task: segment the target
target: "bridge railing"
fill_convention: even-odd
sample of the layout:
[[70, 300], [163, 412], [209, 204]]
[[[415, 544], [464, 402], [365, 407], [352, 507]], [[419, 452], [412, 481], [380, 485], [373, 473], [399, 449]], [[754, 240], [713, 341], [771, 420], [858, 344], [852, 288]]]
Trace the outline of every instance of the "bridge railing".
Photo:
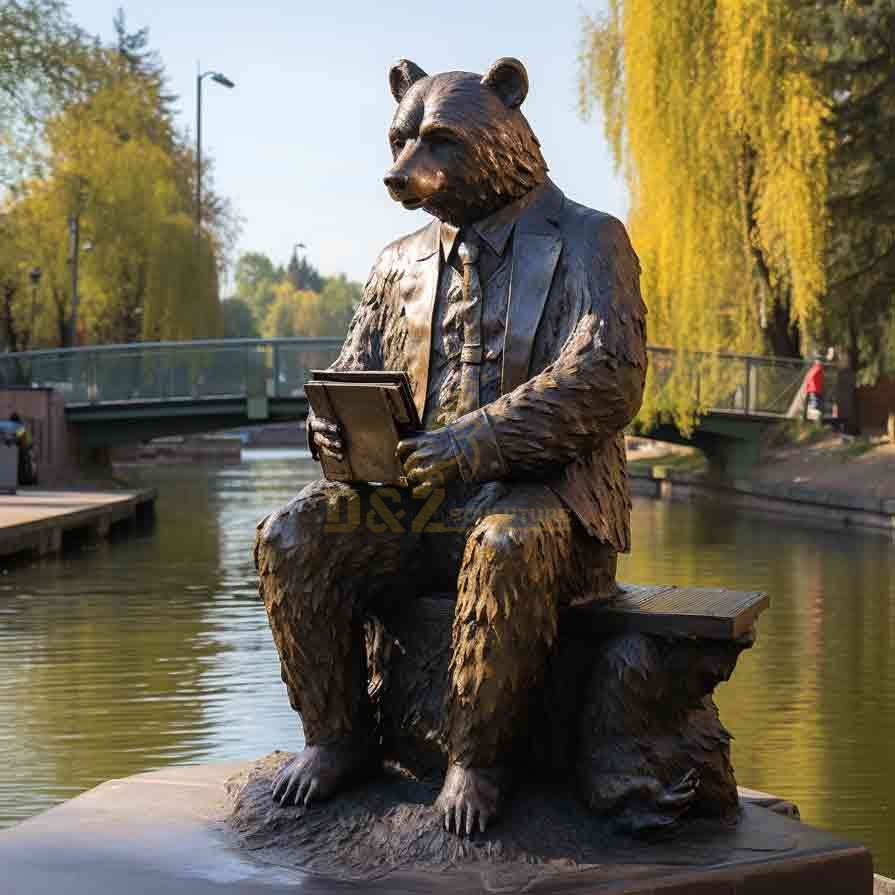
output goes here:
[[[693, 352], [682, 355], [670, 348], [650, 346], [648, 350], [651, 374], [651, 384], [659, 399], [656, 403], [662, 410], [662, 392], [675, 390], [683, 393], [695, 408], [746, 415], [768, 415], [785, 417], [793, 414], [807, 374], [813, 362], [798, 359], [739, 354], [724, 352], [715, 353]], [[824, 411], [829, 414], [833, 408], [837, 367], [825, 363]]]
[[[115, 403], [189, 401], [236, 397], [300, 398], [310, 370], [329, 366], [338, 355], [343, 339], [302, 337], [277, 339], [226, 339], [168, 343], [146, 343], [37, 351], [0, 356], [0, 385], [56, 388], [63, 393], [66, 403], [73, 406]], [[652, 346], [649, 350], [652, 397], [670, 401], [675, 392], [702, 409], [746, 415], [789, 415], [811, 363], [799, 360], [726, 353], [713, 354], [694, 352], [681, 355], [671, 349]], [[827, 401], [832, 395], [836, 368], [827, 364]]]
[[161, 402], [263, 396], [272, 398], [301, 396], [310, 370], [329, 366], [336, 358], [343, 340], [338, 338], [296, 338], [292, 339], [210, 340], [175, 343], [139, 343], [122, 346], [101, 346], [78, 349], [39, 351], [0, 356], [0, 384], [30, 387], [50, 387], [59, 389], [68, 405], [137, 402]]

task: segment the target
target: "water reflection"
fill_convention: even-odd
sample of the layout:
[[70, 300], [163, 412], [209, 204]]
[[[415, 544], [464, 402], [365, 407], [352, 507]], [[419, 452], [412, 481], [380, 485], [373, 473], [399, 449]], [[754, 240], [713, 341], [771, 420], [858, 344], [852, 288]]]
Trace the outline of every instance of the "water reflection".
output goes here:
[[[255, 523], [314, 476], [314, 467], [297, 453], [254, 452], [243, 464], [219, 468], [163, 467], [141, 470], [138, 477], [159, 487], [158, 527], [148, 536], [92, 547], [64, 558], [11, 569], [0, 578], [0, 825], [12, 823], [105, 779], [175, 763], [249, 757], [301, 742], [295, 717], [288, 706], [262, 605], [258, 602], [250, 552]], [[761, 619], [758, 645], [743, 656], [733, 681], [718, 690], [722, 714], [735, 736], [734, 757], [740, 782], [794, 799], [810, 822], [851, 835], [874, 848], [879, 869], [895, 873], [895, 820], [889, 815], [895, 794], [888, 754], [895, 730], [895, 709], [887, 699], [895, 672], [890, 643], [895, 632], [895, 579], [890, 541], [872, 536], [791, 528], [713, 508], [641, 500], [634, 504], [634, 555], [622, 560], [623, 579], [768, 590], [773, 606]]]
[[799, 804], [804, 818], [815, 825], [840, 831], [873, 847], [878, 867], [895, 872], [895, 820], [891, 815], [895, 794], [889, 754], [895, 731], [895, 708], [888, 696], [895, 681], [895, 660], [890, 649], [895, 623], [895, 578], [891, 542], [885, 537], [781, 526], [755, 516], [736, 516], [720, 508], [646, 501], [637, 502], [634, 519], [635, 554], [623, 561], [622, 576], [627, 579], [700, 584], [762, 590], [772, 594], [772, 608], [761, 617], [757, 646], [742, 657], [732, 681], [718, 689], [718, 701], [723, 718], [734, 734], [734, 763], [740, 783], [783, 795]]

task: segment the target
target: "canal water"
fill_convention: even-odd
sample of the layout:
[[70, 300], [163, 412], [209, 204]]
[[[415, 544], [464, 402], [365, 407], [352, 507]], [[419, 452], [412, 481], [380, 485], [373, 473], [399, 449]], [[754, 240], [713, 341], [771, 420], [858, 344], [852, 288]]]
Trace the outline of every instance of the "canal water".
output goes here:
[[[251, 555], [255, 523], [315, 476], [315, 467], [298, 452], [248, 452], [240, 464], [215, 467], [189, 465], [130, 469], [127, 476], [160, 489], [155, 530], [56, 559], [1, 570], [0, 579], [0, 826], [12, 824], [107, 779], [172, 764], [250, 757], [302, 744], [297, 722], [288, 705], [263, 608], [257, 597]], [[734, 762], [740, 783], [795, 800], [807, 822], [844, 833], [874, 849], [878, 871], [895, 876], [895, 568], [892, 542], [885, 537], [796, 527], [707, 506], [635, 500], [634, 552], [621, 563], [622, 580], [767, 590], [773, 607], [761, 618], [757, 646], [742, 656], [733, 680], [717, 691], [722, 717], [734, 735]]]

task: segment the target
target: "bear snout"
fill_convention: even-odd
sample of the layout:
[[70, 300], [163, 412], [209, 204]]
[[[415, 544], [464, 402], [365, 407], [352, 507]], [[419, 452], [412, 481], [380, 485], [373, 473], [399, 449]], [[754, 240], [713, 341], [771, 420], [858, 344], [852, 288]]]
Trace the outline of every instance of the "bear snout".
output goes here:
[[401, 194], [407, 189], [409, 178], [406, 174], [398, 172], [390, 171], [383, 178], [384, 183], [391, 194]]

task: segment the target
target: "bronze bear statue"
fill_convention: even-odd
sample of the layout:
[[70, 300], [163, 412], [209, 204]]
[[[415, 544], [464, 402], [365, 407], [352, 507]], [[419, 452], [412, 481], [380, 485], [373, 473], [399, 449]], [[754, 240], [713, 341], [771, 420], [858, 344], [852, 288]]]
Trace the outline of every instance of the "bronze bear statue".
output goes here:
[[[529, 88], [526, 70], [518, 60], [503, 58], [484, 75], [453, 71], [430, 76], [405, 59], [391, 69], [388, 82], [398, 106], [388, 135], [395, 164], [384, 177], [389, 194], [409, 209], [423, 208], [435, 219], [385, 248], [374, 265], [334, 370], [406, 370], [423, 428], [397, 448], [411, 489], [384, 495], [371, 485], [316, 481], [259, 525], [255, 553], [260, 585], [291, 703], [303, 722], [306, 747], [285, 765], [274, 782], [273, 799], [288, 805], [323, 799], [375, 772], [383, 757], [383, 726], [370, 692], [377, 650], [369, 648], [370, 618], [410, 618], [413, 600], [442, 590], [457, 594], [445, 665], [432, 675], [445, 677], [430, 733], [446, 757], [446, 778], [436, 804], [447, 828], [463, 834], [485, 829], [498, 813], [518, 764], [518, 746], [556, 644], [558, 612], [572, 601], [609, 599], [614, 591], [617, 552], [628, 550], [630, 505], [622, 430], [639, 410], [646, 375], [645, 312], [639, 286], [639, 263], [620, 221], [569, 200], [549, 179], [539, 142], [520, 109]], [[585, 799], [596, 808], [634, 817], [629, 827], [671, 824], [694, 801], [698, 780], [675, 760], [653, 769], [637, 749], [635, 740], [601, 758], [589, 742], [578, 767]], [[646, 712], [658, 695], [638, 683], [664, 673], [655, 647], [641, 637], [610, 644], [597, 664], [609, 678], [581, 711], [593, 729], [624, 738], [628, 693]], [[311, 453], [341, 457], [345, 448], [336, 421], [311, 417], [307, 423]], [[726, 736], [719, 723], [712, 734], [726, 756]], [[719, 772], [728, 805], [732, 797], [723, 766]], [[354, 527], [333, 520], [361, 519]]]

